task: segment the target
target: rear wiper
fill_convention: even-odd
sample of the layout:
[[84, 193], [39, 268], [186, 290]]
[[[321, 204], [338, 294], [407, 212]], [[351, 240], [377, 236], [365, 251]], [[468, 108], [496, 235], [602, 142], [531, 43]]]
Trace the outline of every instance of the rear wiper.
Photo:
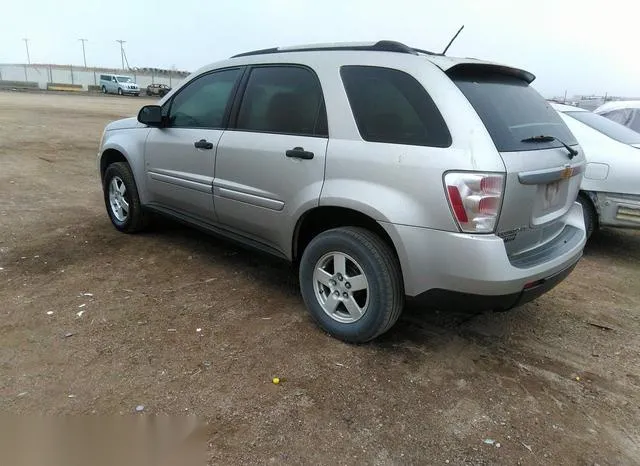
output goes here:
[[547, 135], [540, 135], [536, 136], [527, 138], [521, 140], [521, 142], [530, 143], [540, 143], [557, 141], [565, 147], [569, 153], [569, 158], [572, 159], [580, 153], [571, 147], [567, 144], [561, 140], [556, 137]]

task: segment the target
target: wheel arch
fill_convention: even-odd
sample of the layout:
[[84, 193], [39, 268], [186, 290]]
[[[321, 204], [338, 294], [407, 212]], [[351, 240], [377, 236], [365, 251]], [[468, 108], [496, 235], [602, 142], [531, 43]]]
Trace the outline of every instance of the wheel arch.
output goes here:
[[293, 232], [291, 256], [294, 263], [298, 262], [304, 250], [314, 237], [323, 232], [334, 228], [350, 226], [365, 228], [377, 234], [392, 250], [397, 259], [398, 257], [398, 252], [392, 239], [384, 228], [374, 219], [368, 215], [356, 210], [344, 207], [336, 206], [317, 206], [303, 213], [297, 221]]
[[103, 181], [106, 170], [108, 166], [114, 163], [121, 162], [126, 162], [131, 168], [131, 164], [122, 151], [116, 148], [106, 148], [102, 153], [100, 157], [99, 165], [100, 173], [100, 179]]

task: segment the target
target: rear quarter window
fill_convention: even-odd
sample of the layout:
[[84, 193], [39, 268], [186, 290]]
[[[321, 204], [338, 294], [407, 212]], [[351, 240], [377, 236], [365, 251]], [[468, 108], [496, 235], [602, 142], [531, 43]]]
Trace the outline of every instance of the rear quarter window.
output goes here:
[[451, 77], [454, 82], [473, 106], [492, 138], [497, 149], [502, 152], [536, 150], [548, 148], [563, 147], [558, 141], [539, 143], [522, 142], [523, 139], [544, 135], [557, 138], [569, 145], [576, 145], [577, 141], [561, 118], [545, 99], [524, 81], [515, 77], [496, 75], [474, 75], [470, 76]]
[[341, 75], [347, 95], [360, 134], [364, 141], [435, 147], [449, 147], [452, 141], [449, 131], [444, 120], [434, 102], [420, 83], [407, 73], [393, 69], [369, 66], [349, 66], [341, 67]]

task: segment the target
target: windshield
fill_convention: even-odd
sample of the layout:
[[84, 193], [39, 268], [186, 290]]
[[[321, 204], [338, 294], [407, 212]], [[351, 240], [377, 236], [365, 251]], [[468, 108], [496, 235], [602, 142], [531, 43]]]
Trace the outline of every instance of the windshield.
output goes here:
[[626, 144], [640, 144], [640, 134], [614, 121], [591, 112], [584, 111], [578, 111], [576, 112], [564, 112], [568, 115], [594, 129], [613, 139]]
[[117, 79], [118, 82], [123, 83], [133, 83], [133, 82], [132, 78], [125, 76], [118, 76]]
[[472, 105], [480, 117], [491, 136], [497, 149], [502, 152], [535, 150], [562, 147], [561, 143], [554, 139], [548, 138], [536, 144], [527, 143], [522, 140], [538, 136], [550, 136], [570, 145], [576, 145], [577, 141], [555, 110], [531, 87], [524, 81], [519, 78], [495, 75], [466, 76], [453, 78], [455, 83]]

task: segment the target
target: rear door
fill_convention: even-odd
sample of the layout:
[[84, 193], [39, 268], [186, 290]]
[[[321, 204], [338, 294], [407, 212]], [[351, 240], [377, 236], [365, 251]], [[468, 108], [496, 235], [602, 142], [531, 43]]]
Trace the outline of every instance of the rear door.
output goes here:
[[214, 185], [214, 202], [218, 221], [231, 230], [257, 240], [286, 254], [295, 213], [304, 206], [310, 207], [318, 204], [324, 178], [325, 159], [328, 137], [326, 114], [321, 86], [315, 73], [309, 68], [293, 65], [253, 66], [249, 72], [245, 90], [237, 114], [237, 122], [222, 134], [217, 150]]
[[[576, 200], [582, 178], [585, 160], [576, 140], [555, 110], [524, 80], [517, 77], [497, 74], [476, 73], [453, 77], [454, 81], [471, 103], [482, 120], [502, 157], [506, 170], [506, 183], [503, 204], [496, 232], [504, 238], [508, 253], [512, 255], [535, 247], [556, 237], [565, 227], [563, 219]], [[526, 142], [530, 137], [549, 136], [557, 139], [544, 142]], [[572, 156], [560, 141], [578, 150], [578, 156]]]

